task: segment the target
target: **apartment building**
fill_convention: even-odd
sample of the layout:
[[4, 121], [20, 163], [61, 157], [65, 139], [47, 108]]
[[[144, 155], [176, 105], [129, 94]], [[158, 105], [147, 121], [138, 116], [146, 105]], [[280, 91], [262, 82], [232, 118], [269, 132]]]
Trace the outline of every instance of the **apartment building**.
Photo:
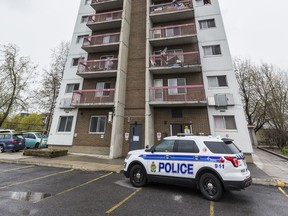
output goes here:
[[247, 154], [252, 154], [252, 148], [236, 79], [219, 6], [217, 0], [81, 0], [78, 16], [75, 27], [69, 54], [49, 135], [48, 144], [54, 147], [63, 147], [75, 152], [102, 154], [113, 158], [122, 157], [130, 150], [138, 149], [153, 145], [165, 137], [179, 133], [190, 133], [204, 135], [217, 135], [234, 139], [236, 144]]

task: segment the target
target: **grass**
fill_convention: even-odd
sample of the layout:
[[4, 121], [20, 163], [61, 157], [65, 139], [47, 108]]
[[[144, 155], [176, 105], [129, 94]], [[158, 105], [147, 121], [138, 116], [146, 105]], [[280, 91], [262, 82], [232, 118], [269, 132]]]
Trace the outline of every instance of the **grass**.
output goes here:
[[285, 147], [281, 150], [284, 155], [287, 156], [288, 156], [288, 146]]

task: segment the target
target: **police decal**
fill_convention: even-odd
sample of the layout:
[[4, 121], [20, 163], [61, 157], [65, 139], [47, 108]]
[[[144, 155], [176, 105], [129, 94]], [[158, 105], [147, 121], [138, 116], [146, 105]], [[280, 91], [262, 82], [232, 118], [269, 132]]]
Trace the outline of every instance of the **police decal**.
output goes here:
[[172, 163], [166, 162], [168, 163], [161, 162], [159, 163], [158, 172], [174, 173], [185, 174], [193, 174], [193, 164], [181, 163]]
[[153, 161], [150, 167], [151, 172], [154, 173], [156, 172], [157, 168], [154, 162], [155, 161]]

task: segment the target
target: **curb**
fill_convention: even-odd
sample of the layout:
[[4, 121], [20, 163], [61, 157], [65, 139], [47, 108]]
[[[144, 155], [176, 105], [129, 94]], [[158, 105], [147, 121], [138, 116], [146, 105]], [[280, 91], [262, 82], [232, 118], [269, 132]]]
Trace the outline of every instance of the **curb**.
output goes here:
[[265, 148], [257, 146], [258, 149], [265, 151], [279, 157], [284, 159], [287, 160], [288, 160], [288, 157], [285, 156], [274, 152]]
[[288, 183], [281, 180], [273, 179], [264, 179], [256, 178], [252, 178], [252, 184], [259, 185], [267, 186], [282, 187], [288, 188]]

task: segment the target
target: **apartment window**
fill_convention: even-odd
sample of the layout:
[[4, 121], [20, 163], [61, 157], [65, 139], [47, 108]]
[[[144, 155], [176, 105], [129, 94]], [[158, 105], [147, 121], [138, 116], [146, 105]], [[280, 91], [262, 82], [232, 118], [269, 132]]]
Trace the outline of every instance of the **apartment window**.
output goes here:
[[84, 38], [90, 36], [88, 35], [81, 35], [77, 36], [76, 44], [77, 42], [77, 44], [81, 43], [82, 44], [84, 40]]
[[211, 4], [211, 0], [196, 0], [197, 7], [198, 6], [208, 5]]
[[222, 76], [209, 76], [207, 77], [208, 81], [208, 86], [211, 87], [228, 87], [227, 80], [226, 81], [226, 76], [224, 75]]
[[79, 83], [76, 83], [72, 84], [67, 84], [66, 88], [65, 93], [71, 93], [75, 90], [79, 90]]
[[85, 5], [91, 4], [91, 1], [93, 0], [85, 0]]
[[84, 60], [84, 57], [79, 57], [81, 58], [73, 58], [72, 61], [72, 66], [78, 66], [79, 62], [82, 60]]
[[[107, 82], [98, 82], [96, 85], [96, 89], [99, 90], [106, 89], [110, 89], [111, 87], [111, 83]], [[108, 91], [98, 91], [100, 92], [96, 92], [96, 97], [98, 97], [109, 96], [110, 92]]]
[[214, 116], [215, 129], [226, 130], [236, 130], [237, 128], [236, 129], [236, 124], [234, 116]]
[[[184, 78], [178, 78], [174, 79], [168, 79], [168, 86], [186, 86], [186, 79]], [[186, 88], [168, 88], [168, 93], [169, 95], [186, 94]]]
[[216, 19], [211, 19], [207, 20], [203, 20], [199, 21], [200, 29], [204, 29], [216, 27], [215, 20]]
[[203, 46], [204, 54], [205, 56], [220, 55], [221, 55], [221, 52], [220, 45], [213, 45], [209, 46]]
[[73, 116], [60, 116], [60, 120], [58, 128], [58, 132], [71, 132], [72, 124], [73, 120]]
[[88, 16], [82, 16], [81, 19], [81, 23], [87, 23], [88, 19]]
[[107, 116], [92, 116], [90, 120], [90, 124], [89, 133], [96, 133], [103, 134], [105, 133], [106, 117]]

